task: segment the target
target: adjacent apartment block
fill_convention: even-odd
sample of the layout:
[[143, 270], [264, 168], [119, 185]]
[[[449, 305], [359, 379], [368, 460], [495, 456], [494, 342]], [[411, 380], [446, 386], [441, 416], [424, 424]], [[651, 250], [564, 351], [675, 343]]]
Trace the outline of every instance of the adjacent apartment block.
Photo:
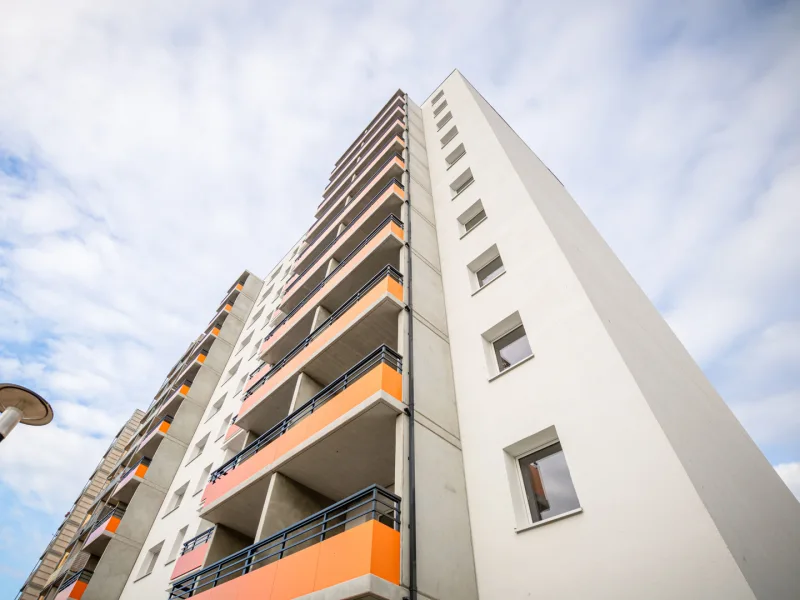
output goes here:
[[309, 230], [264, 280], [245, 270], [222, 298], [207, 326], [171, 370], [90, 511], [91, 519], [71, 543], [70, 550], [87, 558], [44, 586], [41, 598], [253, 600], [372, 600], [661, 599], [787, 600], [800, 598], [800, 506], [658, 313], [557, 179], [476, 90], [456, 70], [420, 106], [398, 90], [336, 161]]

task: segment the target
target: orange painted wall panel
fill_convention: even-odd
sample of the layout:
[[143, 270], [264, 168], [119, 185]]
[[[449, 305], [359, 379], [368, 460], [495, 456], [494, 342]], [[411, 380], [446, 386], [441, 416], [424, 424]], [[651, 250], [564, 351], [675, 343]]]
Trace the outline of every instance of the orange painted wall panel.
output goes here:
[[56, 595], [55, 600], [79, 600], [82, 596], [87, 586], [87, 583], [83, 581], [77, 581], [72, 584], [63, 590], [62, 590]]
[[171, 577], [172, 581], [173, 580], [203, 566], [209, 547], [209, 543], [205, 543], [195, 547], [195, 548], [188, 552], [179, 556], [175, 563]]
[[138, 465], [135, 472], [135, 476], [142, 478], [144, 477], [148, 469], [148, 466], [143, 464], [139, 464], [141, 465]]
[[203, 592], [193, 597], [199, 600], [289, 600], [305, 594], [326, 589], [334, 585], [371, 573], [395, 584], [399, 584], [400, 574], [400, 532], [372, 520], [245, 575]]
[[171, 424], [170, 423], [166, 421], [162, 421], [158, 428], [162, 433], [166, 433], [169, 429]]
[[382, 389], [398, 400], [402, 402], [402, 375], [388, 365], [380, 363], [352, 384], [330, 399], [325, 404], [291, 428], [283, 435], [266, 446], [253, 456], [213, 483], [207, 484], [203, 497], [204, 504], [212, 502], [252, 476], [310, 437], [324, 428], [367, 398]]

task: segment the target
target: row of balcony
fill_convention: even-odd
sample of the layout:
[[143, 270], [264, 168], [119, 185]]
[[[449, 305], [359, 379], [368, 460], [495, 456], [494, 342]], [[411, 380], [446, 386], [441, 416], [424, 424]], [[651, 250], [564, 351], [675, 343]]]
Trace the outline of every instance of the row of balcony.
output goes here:
[[397, 108], [382, 128], [374, 133], [374, 139], [369, 139], [355, 161], [337, 177], [335, 184], [325, 190], [324, 195], [325, 199], [320, 206], [319, 215], [321, 216], [339, 199], [346, 195], [347, 191], [353, 189], [353, 184], [361, 178], [363, 180], [364, 173], [370, 169], [380, 157], [391, 150], [401, 153], [405, 145], [403, 138], [405, 111], [401, 108]]
[[392, 179], [400, 179], [405, 168], [405, 164], [401, 154], [395, 147], [390, 146], [385, 153], [381, 153], [363, 170], [358, 178], [353, 181], [346, 194], [336, 201], [328, 204], [328, 208], [312, 226], [307, 232], [305, 241], [307, 245], [298, 256], [298, 262], [302, 262], [310, 247], [315, 244], [321, 236], [331, 234], [329, 229], [341, 223], [343, 216], [349, 205], [356, 203], [363, 203], [374, 195], [375, 191], [379, 190]]
[[329, 183], [326, 187], [326, 189], [330, 188], [330, 184], [341, 174], [342, 170], [348, 167], [358, 155], [358, 151], [367, 145], [377, 129], [386, 121], [387, 116], [395, 112], [398, 108], [405, 109], [404, 94], [399, 89], [390, 99], [359, 135], [350, 145], [336, 162], [329, 177]]

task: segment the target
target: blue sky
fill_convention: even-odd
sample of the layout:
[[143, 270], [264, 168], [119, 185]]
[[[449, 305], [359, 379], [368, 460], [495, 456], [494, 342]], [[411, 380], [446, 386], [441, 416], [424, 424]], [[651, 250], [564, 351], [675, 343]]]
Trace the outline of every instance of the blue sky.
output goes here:
[[800, 8], [797, 3], [708, 0], [700, 2], [486, 2], [336, 3], [193, 2], [69, 3], [13, 0], [0, 23], [0, 335], [0, 378], [30, 385], [52, 401], [57, 417], [49, 427], [20, 429], [0, 449], [0, 596], [12, 598], [119, 426], [135, 407], [146, 407], [172, 363], [205, 324], [224, 291], [244, 267], [264, 275], [308, 226], [334, 160], [398, 86], [420, 102], [457, 66], [558, 175], [676, 331], [750, 433], [796, 494], [800, 494], [800, 305], [800, 86]]

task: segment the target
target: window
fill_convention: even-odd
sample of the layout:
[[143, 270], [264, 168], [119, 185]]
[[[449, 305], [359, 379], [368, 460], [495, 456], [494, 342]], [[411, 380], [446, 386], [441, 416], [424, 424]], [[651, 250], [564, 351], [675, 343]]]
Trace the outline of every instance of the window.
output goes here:
[[437, 123], [437, 130], [441, 130], [444, 126], [446, 124], [452, 119], [452, 114], [453, 113], [449, 112]]
[[497, 245], [493, 245], [468, 264], [468, 268], [470, 272], [473, 292], [474, 293], [482, 289], [505, 273], [505, 267], [498, 250]]
[[461, 237], [463, 237], [484, 221], [487, 217], [481, 200], [478, 200], [458, 217], [458, 221], [461, 229]]
[[431, 101], [431, 105], [435, 105], [438, 100], [442, 98], [444, 95], [444, 91], [442, 90], [441, 89]]
[[474, 181], [471, 169], [467, 169], [450, 184], [451, 192], [453, 199], [470, 186]]
[[188, 530], [188, 525], [179, 530], [174, 541], [171, 549], [168, 556], [166, 564], [170, 563], [176, 559], [180, 551], [183, 544], [184, 539]]
[[163, 541], [162, 541], [148, 551], [141, 565], [138, 578], [145, 577], [151, 573], [157, 561], [163, 545]]
[[532, 359], [533, 355], [526, 332], [520, 317], [519, 312], [515, 312], [498, 323], [482, 334], [486, 359], [491, 381], [517, 365]]
[[540, 450], [518, 459], [529, 509], [531, 521], [536, 522], [575, 510], [580, 507], [561, 444], [558, 442]]
[[209, 463], [203, 470], [199, 479], [195, 490], [193, 495], [197, 494], [204, 490], [209, 480], [213, 465]]
[[476, 274], [479, 286], [483, 287], [501, 275], [505, 272], [501, 257], [498, 256], [486, 265], [477, 271]]
[[253, 324], [260, 318], [264, 311], [264, 307], [262, 306], [255, 314], [252, 318], [248, 326], [248, 327], [252, 327]]
[[526, 358], [533, 355], [523, 326], [520, 326], [496, 340], [493, 344], [496, 359], [499, 372], [502, 372]]
[[220, 411], [226, 396], [226, 392], [215, 402], [210, 406], [208, 417], [207, 415], [206, 422], [212, 418]]
[[520, 532], [553, 519], [579, 513], [581, 508], [562, 445], [554, 425], [504, 448], [506, 468], [516, 523], [516, 530]]
[[253, 332], [251, 331], [241, 342], [237, 351], [238, 354], [240, 352], [249, 344], [253, 337]]
[[444, 148], [451, 140], [455, 138], [458, 133], [457, 126], [454, 126], [440, 139], [442, 148]]
[[171, 498], [165, 515], [170, 513], [181, 505], [182, 502], [189, 484], [188, 480], [185, 484], [184, 484], [174, 492]]
[[197, 442], [193, 448], [189, 460], [187, 464], [197, 458], [203, 451], [208, 441], [209, 435], [210, 434], [206, 434], [201, 440]]
[[240, 379], [237, 385], [237, 387], [234, 395], [237, 395], [242, 392], [242, 391], [249, 376], [249, 374], [245, 373]]
[[239, 359], [226, 373], [225, 381], [222, 383], [225, 383], [231, 379], [236, 373], [238, 370], [241, 363], [241, 359]]
[[448, 165], [447, 169], [451, 168], [456, 162], [466, 154], [465, 148], [463, 143], [457, 146], [445, 159]]
[[433, 114], [434, 117], [438, 116], [441, 112], [448, 104], [446, 98], [439, 106], [434, 109]]
[[233, 414], [229, 414], [222, 422], [217, 433], [216, 439], [218, 439], [226, 433], [230, 423], [233, 417]]

